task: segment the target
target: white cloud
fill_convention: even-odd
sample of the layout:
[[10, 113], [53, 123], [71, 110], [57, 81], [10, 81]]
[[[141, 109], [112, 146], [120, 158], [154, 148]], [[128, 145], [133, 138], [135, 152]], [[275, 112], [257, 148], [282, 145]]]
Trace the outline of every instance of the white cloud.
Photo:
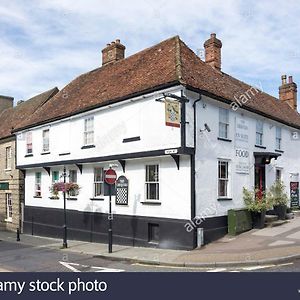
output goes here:
[[264, 89], [276, 96], [281, 73], [292, 74], [300, 83], [300, 73], [298, 69], [300, 56], [298, 33], [300, 28], [300, 5], [298, 1], [257, 1], [221, 0], [212, 1], [192, 0], [188, 1], [178, 0], [172, 1], [162, 0], [126, 1], [116, 0], [110, 1], [88, 0], [75, 1], [67, 0], [56, 0], [30, 1], [13, 0], [0, 3], [1, 24], [0, 35], [0, 94], [9, 94], [19, 99], [28, 97], [57, 85], [61, 88], [79, 74], [98, 67], [101, 62], [101, 50], [106, 43], [119, 38], [127, 45], [127, 56], [178, 33], [193, 50], [201, 49], [210, 32], [216, 32], [223, 43], [223, 70], [247, 82], [255, 84], [262, 82]]

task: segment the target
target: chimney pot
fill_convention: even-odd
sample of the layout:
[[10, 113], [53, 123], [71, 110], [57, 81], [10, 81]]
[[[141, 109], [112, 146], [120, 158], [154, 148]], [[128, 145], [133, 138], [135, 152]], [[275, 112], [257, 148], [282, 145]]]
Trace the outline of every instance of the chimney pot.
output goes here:
[[293, 76], [289, 76], [288, 79], [288, 83], [293, 83]]
[[283, 75], [281, 76], [282, 84], [286, 84], [287, 82], [286, 83], [287, 76], [285, 75]]

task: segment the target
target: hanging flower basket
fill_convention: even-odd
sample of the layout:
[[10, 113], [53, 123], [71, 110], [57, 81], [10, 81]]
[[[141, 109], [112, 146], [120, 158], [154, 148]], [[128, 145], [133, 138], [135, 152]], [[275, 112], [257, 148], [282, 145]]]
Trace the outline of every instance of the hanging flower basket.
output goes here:
[[51, 187], [50, 188], [51, 193], [56, 197], [58, 197], [58, 193], [61, 192], [70, 194], [71, 193], [78, 196], [80, 188], [78, 184], [74, 183], [67, 183], [59, 182], [57, 183], [53, 183]]

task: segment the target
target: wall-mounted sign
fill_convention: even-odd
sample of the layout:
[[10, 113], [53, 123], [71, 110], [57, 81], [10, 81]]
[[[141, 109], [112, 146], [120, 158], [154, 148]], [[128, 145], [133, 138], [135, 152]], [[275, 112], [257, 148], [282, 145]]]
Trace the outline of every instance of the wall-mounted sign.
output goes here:
[[247, 119], [236, 117], [235, 136], [235, 143], [236, 147], [248, 148], [249, 144], [249, 127]]
[[236, 163], [236, 173], [245, 174], [249, 174], [250, 166], [249, 155], [250, 157], [249, 151], [248, 149], [238, 148], [235, 149]]
[[167, 149], [169, 150], [165, 150], [165, 154], [177, 154], [178, 153], [178, 149]]
[[180, 103], [177, 101], [173, 101], [167, 98], [165, 101], [165, 114], [166, 124], [167, 126], [176, 127], [180, 128], [180, 120], [181, 116], [180, 107]]
[[299, 207], [299, 182], [290, 182], [290, 194], [291, 204], [291, 208], [298, 207]]
[[125, 176], [121, 176], [117, 179], [116, 184], [116, 205], [128, 205], [128, 180]]
[[9, 183], [7, 182], [0, 182], [0, 190], [9, 190]]

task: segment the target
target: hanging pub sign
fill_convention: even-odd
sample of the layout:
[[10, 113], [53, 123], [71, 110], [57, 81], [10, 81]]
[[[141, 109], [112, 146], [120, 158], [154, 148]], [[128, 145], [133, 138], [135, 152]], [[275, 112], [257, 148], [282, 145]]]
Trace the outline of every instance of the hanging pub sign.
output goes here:
[[128, 205], [128, 180], [125, 176], [121, 176], [117, 179], [116, 184], [116, 205]]
[[173, 101], [167, 98], [165, 101], [165, 112], [166, 126], [177, 127], [179, 128], [180, 126], [180, 120], [181, 116], [180, 109], [180, 103], [177, 101]]
[[299, 182], [290, 182], [290, 194], [291, 204], [291, 208], [299, 207]]

